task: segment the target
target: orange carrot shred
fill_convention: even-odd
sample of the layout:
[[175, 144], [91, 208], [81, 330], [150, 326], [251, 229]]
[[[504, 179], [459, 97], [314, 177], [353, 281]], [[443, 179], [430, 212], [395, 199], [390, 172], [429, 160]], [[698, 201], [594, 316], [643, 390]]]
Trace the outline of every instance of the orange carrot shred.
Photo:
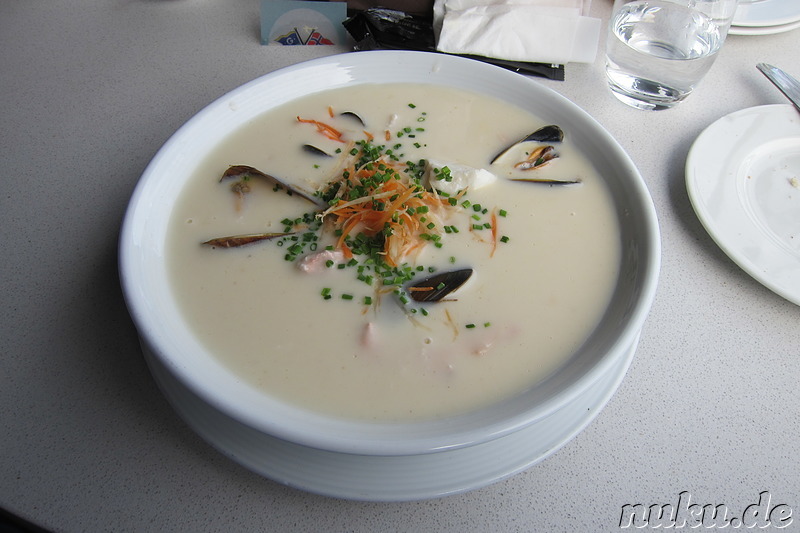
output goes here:
[[322, 122], [311, 119], [304, 119], [298, 116], [297, 118], [298, 122], [312, 124], [316, 126], [318, 132], [322, 134], [326, 137], [332, 140], [340, 142], [346, 142], [341, 138], [343, 134], [334, 128]]

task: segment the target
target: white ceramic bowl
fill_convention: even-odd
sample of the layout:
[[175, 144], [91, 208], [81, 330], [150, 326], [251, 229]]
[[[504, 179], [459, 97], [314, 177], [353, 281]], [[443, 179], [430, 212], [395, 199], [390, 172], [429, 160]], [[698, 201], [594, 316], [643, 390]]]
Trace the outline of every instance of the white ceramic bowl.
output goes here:
[[[120, 273], [127, 304], [145, 347], [167, 373], [216, 410], [257, 431], [290, 442], [331, 452], [377, 456], [405, 456], [468, 447], [502, 437], [534, 424], [580, 396], [629, 353], [646, 318], [655, 293], [660, 261], [660, 238], [655, 212], [644, 182], [628, 156], [606, 130], [574, 104], [529, 78], [476, 61], [446, 55], [411, 52], [358, 52], [329, 57], [291, 66], [254, 80], [213, 102], [178, 130], [151, 161], [134, 193], [120, 235]], [[202, 155], [251, 118], [285, 102], [310, 93], [355, 83], [411, 82], [459, 87], [493, 95], [533, 112], [546, 122], [560, 125], [605, 178], [612, 191], [622, 230], [623, 255], [621, 272], [615, 294], [601, 324], [565, 367], [528, 392], [482, 410], [441, 420], [412, 423], [371, 423], [339, 420], [303, 410], [273, 398], [240, 381], [194, 338], [171, 294], [165, 260], [165, 238], [173, 204]]]

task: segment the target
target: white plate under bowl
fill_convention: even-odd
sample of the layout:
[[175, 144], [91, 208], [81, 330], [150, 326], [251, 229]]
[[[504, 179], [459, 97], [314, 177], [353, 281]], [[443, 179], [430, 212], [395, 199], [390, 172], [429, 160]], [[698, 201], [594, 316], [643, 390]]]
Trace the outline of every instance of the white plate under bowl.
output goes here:
[[778, 26], [792, 23], [800, 20], [800, 2], [797, 0], [754, 0], [752, 1], [740, 1], [733, 19], [732, 25], [737, 26], [759, 27]]
[[633, 344], [595, 384], [553, 414], [519, 431], [491, 441], [473, 446], [428, 454], [403, 456], [384, 456], [345, 454], [311, 448], [278, 439], [241, 423], [219, 411], [181, 384], [143, 344], [145, 356], [155, 378], [172, 405], [185, 421], [212, 446], [248, 469], [287, 486], [331, 497], [367, 501], [406, 501], [436, 498], [477, 489], [502, 480], [533, 466], [561, 448], [595, 419], [620, 385], [633, 358], [638, 342], [638, 335]]
[[[655, 294], [660, 263], [660, 236], [655, 211], [647, 188], [629, 156], [601, 125], [569, 100], [529, 78], [477, 61], [448, 55], [405, 51], [375, 51], [341, 54], [294, 65], [266, 75], [228, 93], [202, 110], [175, 133], [149, 164], [132, 196], [120, 236], [120, 276], [127, 304], [140, 335], [170, 373], [210, 405], [244, 425], [282, 440], [337, 453], [393, 456], [421, 454], [479, 444], [516, 432], [550, 415], [584, 393], [623, 358], [644, 324]], [[610, 190], [619, 219], [623, 255], [618, 286], [598, 327], [565, 365], [536, 386], [505, 401], [474, 412], [439, 420], [403, 423], [371, 423], [338, 419], [303, 409], [269, 395], [239, 378], [198, 340], [183, 317], [172, 293], [165, 261], [167, 228], [175, 201], [206, 154], [249, 121], [279, 105], [311, 93], [358, 84], [394, 83], [421, 83], [465, 89], [495, 97], [535, 114], [546, 124], [558, 124], [604, 178]]]
[[715, 241], [739, 266], [764, 285], [793, 303], [800, 305], [800, 113], [791, 105], [780, 104], [754, 107], [737, 111], [716, 121], [700, 134], [689, 152], [686, 167], [686, 182], [688, 194], [700, 220]]

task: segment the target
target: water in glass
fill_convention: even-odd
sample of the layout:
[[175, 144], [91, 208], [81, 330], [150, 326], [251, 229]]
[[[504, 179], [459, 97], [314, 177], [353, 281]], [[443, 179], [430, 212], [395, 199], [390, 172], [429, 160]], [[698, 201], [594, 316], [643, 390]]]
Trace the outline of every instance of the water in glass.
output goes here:
[[612, 92], [625, 103], [643, 109], [663, 109], [671, 107], [686, 98], [710, 68], [724, 40], [725, 34], [717, 23], [705, 14], [681, 5], [662, 0], [642, 0], [628, 3], [617, 10], [609, 26], [606, 70]]

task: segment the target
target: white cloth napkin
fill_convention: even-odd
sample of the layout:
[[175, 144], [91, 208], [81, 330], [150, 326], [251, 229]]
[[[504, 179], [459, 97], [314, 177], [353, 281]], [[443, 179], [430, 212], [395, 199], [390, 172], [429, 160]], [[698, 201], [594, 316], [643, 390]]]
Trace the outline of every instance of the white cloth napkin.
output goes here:
[[601, 19], [587, 17], [591, 0], [434, 0], [434, 30], [437, 36], [437, 50], [448, 53], [477, 55], [505, 60], [562, 64], [573, 62], [592, 63], [596, 57], [601, 29]]

